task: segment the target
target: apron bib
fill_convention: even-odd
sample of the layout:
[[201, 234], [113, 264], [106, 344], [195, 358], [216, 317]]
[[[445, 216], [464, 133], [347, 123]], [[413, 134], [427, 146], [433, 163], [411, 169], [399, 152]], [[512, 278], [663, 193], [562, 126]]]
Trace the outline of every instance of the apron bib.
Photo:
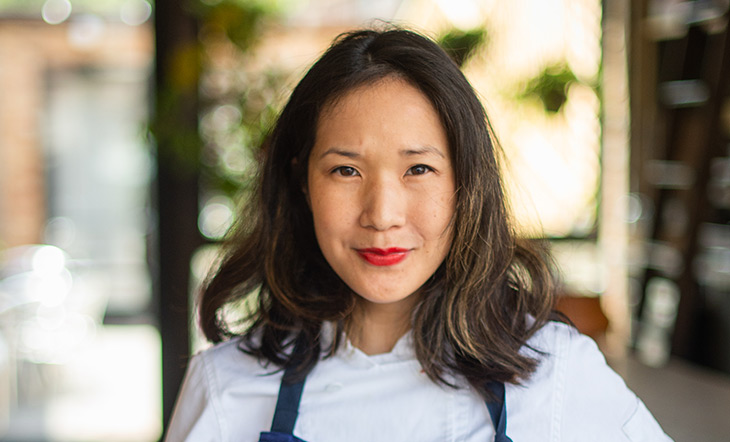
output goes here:
[[[284, 374], [281, 383], [271, 430], [260, 434], [259, 442], [306, 442], [292, 434], [298, 415], [298, 411], [305, 380], [294, 383], [285, 382], [284, 379], [289, 379], [290, 368]], [[489, 382], [488, 388], [497, 400], [485, 402], [495, 429], [495, 437], [494, 442], [513, 442], [506, 434], [506, 419], [505, 388], [503, 383]]]

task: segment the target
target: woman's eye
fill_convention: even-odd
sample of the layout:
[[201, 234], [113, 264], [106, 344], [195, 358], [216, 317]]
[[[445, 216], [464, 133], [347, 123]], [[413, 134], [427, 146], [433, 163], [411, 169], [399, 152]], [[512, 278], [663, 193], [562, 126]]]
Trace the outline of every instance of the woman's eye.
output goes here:
[[350, 177], [359, 175], [359, 174], [355, 168], [347, 166], [341, 166], [334, 169], [333, 172], [341, 176], [348, 177]]
[[432, 171], [434, 170], [429, 166], [420, 164], [421, 165], [416, 165], [411, 167], [408, 171], [407, 175], [422, 175]]

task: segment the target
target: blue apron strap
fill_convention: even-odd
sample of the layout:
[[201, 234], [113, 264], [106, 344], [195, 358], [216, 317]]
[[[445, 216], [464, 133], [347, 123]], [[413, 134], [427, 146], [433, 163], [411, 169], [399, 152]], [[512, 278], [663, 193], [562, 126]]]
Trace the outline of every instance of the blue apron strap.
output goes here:
[[506, 434], [506, 397], [504, 384], [499, 382], [490, 382], [486, 386], [494, 396], [495, 400], [485, 401], [495, 429], [495, 442], [513, 442]]
[[294, 383], [285, 382], [285, 379], [290, 379], [290, 374], [291, 368], [288, 368], [284, 374], [281, 382], [274, 416], [271, 429], [272, 432], [279, 432], [289, 434], [293, 434], [293, 430], [298, 416], [298, 412], [305, 380]]
[[261, 432], [259, 442], [305, 442], [293, 435], [294, 427], [298, 416], [298, 412], [305, 380], [305, 378], [298, 382], [292, 383], [284, 380], [290, 379], [294, 369], [290, 367], [286, 369], [281, 382], [271, 429], [269, 432]]

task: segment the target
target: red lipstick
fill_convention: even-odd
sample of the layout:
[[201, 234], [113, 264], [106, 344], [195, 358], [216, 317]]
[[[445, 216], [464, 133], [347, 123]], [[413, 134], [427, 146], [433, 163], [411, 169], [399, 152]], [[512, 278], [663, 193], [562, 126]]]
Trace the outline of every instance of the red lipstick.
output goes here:
[[366, 261], [371, 264], [377, 266], [390, 266], [398, 264], [406, 258], [409, 251], [408, 249], [398, 248], [394, 247], [394, 248], [383, 249], [375, 248], [357, 249], [358, 254]]

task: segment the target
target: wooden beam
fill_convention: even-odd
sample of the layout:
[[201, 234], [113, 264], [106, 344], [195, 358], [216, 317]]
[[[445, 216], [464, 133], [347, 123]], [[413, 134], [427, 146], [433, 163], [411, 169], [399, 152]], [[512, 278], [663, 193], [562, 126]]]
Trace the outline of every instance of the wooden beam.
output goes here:
[[198, 164], [199, 144], [197, 132], [198, 110], [197, 81], [199, 70], [198, 60], [195, 56], [197, 45], [197, 24], [186, 8], [186, 2], [177, 0], [156, 0], [155, 5], [156, 64], [155, 79], [155, 98], [152, 127], [157, 149], [156, 209], [158, 222], [156, 232], [157, 245], [156, 280], [155, 292], [158, 309], [157, 313], [162, 345], [162, 385], [163, 427], [166, 432], [179, 387], [183, 379], [190, 351], [190, 263], [192, 255], [202, 242], [197, 228], [199, 181]]

